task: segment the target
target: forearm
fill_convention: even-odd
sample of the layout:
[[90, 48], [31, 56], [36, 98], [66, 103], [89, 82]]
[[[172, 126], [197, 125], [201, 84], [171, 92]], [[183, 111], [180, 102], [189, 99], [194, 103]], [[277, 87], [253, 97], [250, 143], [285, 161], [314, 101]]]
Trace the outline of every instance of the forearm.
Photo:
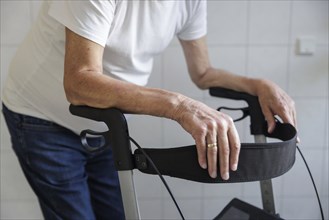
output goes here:
[[[109, 77], [100, 73], [80, 72], [82, 73], [70, 74], [66, 74], [67, 77], [64, 78], [64, 85], [68, 101], [73, 104], [80, 105], [86, 105], [99, 108], [106, 108], [115, 107], [130, 113], [145, 114], [174, 119], [175, 110], [182, 100], [186, 98], [183, 95], [159, 89], [149, 88], [136, 85]], [[74, 79], [69, 77], [74, 75]]]
[[196, 40], [186, 41], [180, 41], [184, 52], [187, 65], [189, 73], [193, 82], [201, 89], [208, 89], [211, 87], [222, 87], [235, 90], [249, 93], [255, 95], [257, 94], [257, 84], [261, 83], [262, 80], [250, 78], [233, 74], [225, 70], [221, 69], [217, 69], [212, 67], [208, 56], [208, 49], [206, 43], [206, 36]]
[[263, 83], [262, 82], [262, 80], [234, 74], [228, 71], [222, 69], [218, 69], [210, 67], [206, 70], [204, 74], [200, 75], [197, 81], [195, 82], [199, 88], [204, 89], [208, 89], [211, 87], [221, 87], [234, 90], [248, 93], [253, 95], [257, 95], [257, 84]]

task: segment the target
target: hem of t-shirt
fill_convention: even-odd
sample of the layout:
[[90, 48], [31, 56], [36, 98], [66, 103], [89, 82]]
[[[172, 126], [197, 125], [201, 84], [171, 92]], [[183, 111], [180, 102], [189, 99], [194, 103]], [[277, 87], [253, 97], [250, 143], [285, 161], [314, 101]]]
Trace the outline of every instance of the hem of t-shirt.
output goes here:
[[186, 41], [199, 39], [207, 35], [207, 31], [198, 31], [200, 32], [196, 32], [192, 34], [191, 34], [184, 36], [186, 35], [179, 35], [178, 33], [177, 37], [181, 40], [185, 40]]
[[91, 33], [85, 30], [74, 27], [72, 27], [64, 25], [66, 27], [70, 30], [82, 37], [94, 42], [98, 44], [103, 47], [105, 47], [107, 40], [103, 40], [102, 38], [98, 37], [97, 37], [93, 34], [89, 34]]
[[2, 104], [6, 106], [9, 110], [18, 114], [25, 115], [33, 117], [38, 118], [49, 121], [51, 120], [43, 114], [29, 107], [19, 106], [14, 105], [10, 104], [11, 103], [4, 98], [2, 100]]

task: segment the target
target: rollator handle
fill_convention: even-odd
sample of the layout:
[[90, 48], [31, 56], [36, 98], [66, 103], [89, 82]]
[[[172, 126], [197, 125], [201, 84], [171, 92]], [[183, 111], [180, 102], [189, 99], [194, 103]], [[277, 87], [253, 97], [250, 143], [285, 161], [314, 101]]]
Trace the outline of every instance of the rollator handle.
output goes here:
[[125, 118], [123, 114], [119, 109], [113, 108], [104, 109], [96, 108], [85, 106], [76, 106], [71, 104], [69, 108], [70, 112], [74, 115], [81, 117], [87, 118], [96, 121], [105, 122], [110, 131], [104, 132], [104, 138], [109, 140], [109, 144], [111, 145], [115, 163], [117, 170], [130, 170], [134, 169], [134, 165], [129, 138], [127, 123]]
[[248, 106], [247, 108], [241, 108], [241, 110], [244, 110], [244, 115], [247, 111], [247, 113], [250, 117], [250, 131], [252, 135], [255, 135], [266, 134], [267, 128], [267, 124], [264, 116], [261, 109], [257, 96], [254, 96], [247, 93], [234, 91], [234, 90], [227, 89], [219, 87], [213, 87], [209, 89], [210, 96], [211, 95], [212, 96], [230, 99], [237, 100], [242, 100], [247, 102]]

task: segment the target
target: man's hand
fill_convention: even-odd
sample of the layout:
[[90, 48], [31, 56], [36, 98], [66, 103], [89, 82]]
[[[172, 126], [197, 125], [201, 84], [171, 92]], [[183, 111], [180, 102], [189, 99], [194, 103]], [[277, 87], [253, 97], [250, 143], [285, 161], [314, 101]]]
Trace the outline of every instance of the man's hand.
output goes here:
[[218, 164], [219, 162], [221, 178], [225, 180], [229, 179], [229, 170], [237, 170], [240, 148], [240, 140], [236, 129], [232, 119], [228, 116], [209, 107], [204, 104], [185, 97], [175, 112], [173, 119], [177, 121], [186, 131], [192, 135], [196, 143], [198, 155], [198, 160], [201, 167], [205, 169], [208, 168], [209, 175], [214, 178], [217, 178]]
[[274, 83], [270, 81], [261, 79], [262, 80], [257, 80], [256, 85], [256, 94], [258, 97], [263, 113], [268, 124], [268, 132], [270, 133], [274, 130], [275, 126], [275, 120], [274, 116], [276, 115], [280, 117], [284, 123], [289, 123], [296, 127], [297, 127], [296, 112], [294, 101], [278, 86]]

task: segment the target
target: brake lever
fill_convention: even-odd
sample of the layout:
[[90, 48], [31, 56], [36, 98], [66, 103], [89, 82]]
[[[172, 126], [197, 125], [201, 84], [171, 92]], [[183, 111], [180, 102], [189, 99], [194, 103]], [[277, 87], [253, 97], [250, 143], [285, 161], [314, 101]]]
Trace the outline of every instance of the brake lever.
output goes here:
[[240, 118], [232, 120], [235, 122], [241, 121], [242, 120], [248, 116], [250, 116], [250, 114], [249, 107], [239, 108], [224, 107], [220, 107], [216, 110], [219, 111], [223, 110], [236, 111], [242, 111], [243, 115]]

